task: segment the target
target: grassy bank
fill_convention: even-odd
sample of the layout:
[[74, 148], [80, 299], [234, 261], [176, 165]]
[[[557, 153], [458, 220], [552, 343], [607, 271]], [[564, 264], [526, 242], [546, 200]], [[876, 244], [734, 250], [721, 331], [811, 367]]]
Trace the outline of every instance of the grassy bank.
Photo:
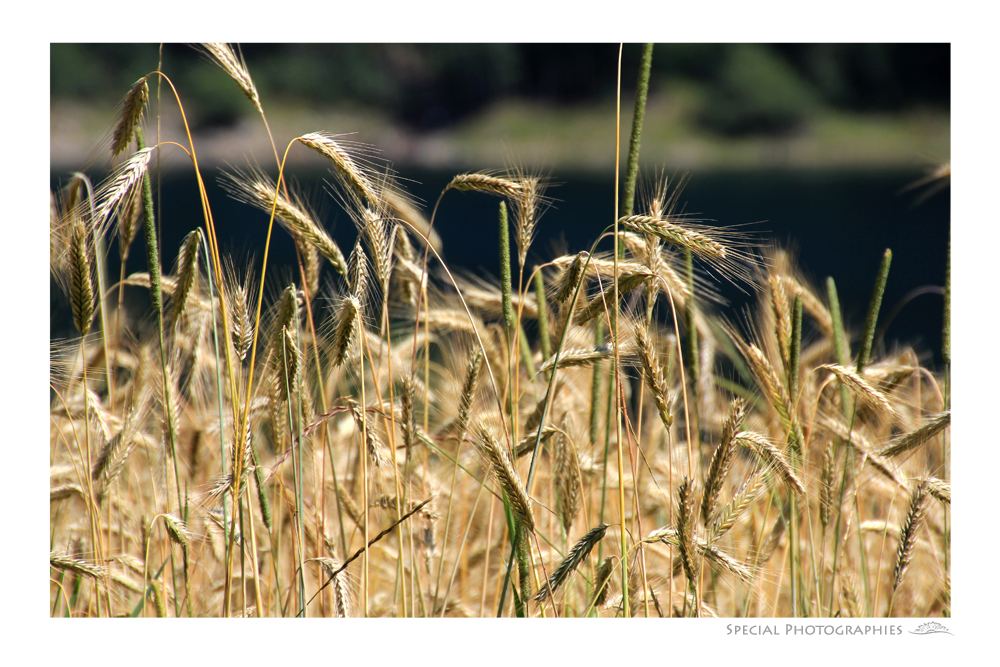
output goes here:
[[[950, 119], [946, 112], [917, 110], [889, 115], [855, 114], [828, 109], [788, 136], [731, 138], [705, 130], [694, 119], [705, 104], [698, 90], [678, 81], [667, 93], [651, 97], [648, 103], [641, 160], [648, 169], [669, 165], [670, 169], [693, 170], [756, 168], [908, 168], [933, 165], [947, 160], [950, 154]], [[595, 105], [553, 106], [508, 99], [450, 128], [421, 134], [397, 124], [378, 109], [362, 109], [346, 106], [312, 111], [275, 105], [269, 116], [276, 136], [293, 136], [300, 127], [344, 127], [376, 146], [398, 167], [473, 169], [485, 164], [502, 164], [509, 154], [556, 169], [603, 171], [613, 168], [613, 144], [606, 131], [607, 119], [615, 114], [613, 102]], [[50, 157], [53, 170], [73, 170], [93, 158], [101, 139], [114, 123], [113, 110], [57, 99], [52, 106]], [[245, 115], [234, 125], [196, 134], [206, 167], [241, 163], [247, 155], [270, 151], [266, 130], [250, 115]], [[161, 119], [168, 134], [181, 131], [180, 117], [168, 107]], [[313, 157], [292, 154], [292, 164], [301, 164]]]

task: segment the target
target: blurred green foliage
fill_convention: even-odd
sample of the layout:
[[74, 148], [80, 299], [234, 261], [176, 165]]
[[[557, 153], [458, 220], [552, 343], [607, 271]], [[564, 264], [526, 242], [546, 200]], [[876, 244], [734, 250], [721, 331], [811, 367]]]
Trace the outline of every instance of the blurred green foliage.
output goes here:
[[813, 87], [793, 69], [791, 65], [774, 50], [758, 44], [740, 44], [727, 48], [725, 59], [712, 83], [705, 107], [700, 117], [704, 125], [723, 134], [736, 135], [751, 133], [779, 134], [794, 130], [805, 122], [809, 115], [819, 105], [819, 96]]
[[[591, 103], [614, 98], [618, 44], [244, 44], [241, 48], [266, 107], [301, 105], [320, 109], [335, 105], [377, 108], [398, 122], [419, 130], [447, 127], [505, 97], [519, 97], [556, 105]], [[698, 119], [710, 130], [728, 134], [787, 132], [808, 121], [810, 114], [828, 107], [867, 111], [898, 111], [918, 104], [947, 109], [950, 103], [950, 44], [659, 44], [654, 50], [650, 94], [666, 89], [668, 80], [682, 78], [702, 87], [704, 104]], [[73, 98], [106, 104], [120, 100], [135, 80], [158, 66], [160, 48], [155, 44], [51, 44], [51, 93], [53, 99]], [[238, 89], [197, 50], [186, 45], [166, 44], [162, 47], [163, 70], [182, 85], [191, 116], [201, 125], [230, 123], [247, 111]], [[634, 90], [640, 47], [626, 44], [623, 56], [623, 93]]]

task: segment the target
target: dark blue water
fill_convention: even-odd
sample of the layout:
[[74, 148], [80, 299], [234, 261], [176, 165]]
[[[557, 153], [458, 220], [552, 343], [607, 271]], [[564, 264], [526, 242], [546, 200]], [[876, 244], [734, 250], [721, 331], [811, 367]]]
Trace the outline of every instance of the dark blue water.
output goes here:
[[[825, 296], [826, 276], [835, 278], [847, 325], [857, 330], [863, 324], [874, 278], [885, 248], [892, 248], [893, 260], [879, 325], [898, 309], [888, 326], [886, 343], [907, 343], [930, 355], [928, 362], [939, 365], [943, 299], [933, 288], [943, 286], [950, 225], [950, 195], [947, 188], [917, 205], [919, 191], [900, 193], [903, 188], [924, 175], [918, 171], [765, 171], [691, 172], [678, 204], [687, 213], [719, 225], [736, 226], [760, 240], [796, 249], [801, 267]], [[613, 175], [552, 174], [558, 185], [547, 192], [556, 201], [540, 220], [527, 264], [541, 263], [563, 252], [586, 249], [614, 216]], [[443, 199], [434, 225], [444, 241], [444, 257], [450, 268], [494, 275], [498, 274], [497, 198], [483, 194], [451, 191]], [[243, 258], [253, 253], [259, 268], [267, 227], [267, 215], [233, 200], [211, 180], [206, 184], [223, 252]], [[162, 255], [165, 266], [171, 266], [184, 235], [203, 222], [194, 179], [172, 175], [161, 182]], [[292, 177], [318, 206], [329, 231], [347, 255], [356, 235], [353, 223], [324, 191], [322, 172]], [[407, 171], [408, 189], [430, 208], [454, 173]], [[283, 266], [285, 271], [268, 273], [287, 282], [294, 259], [294, 246], [287, 234], [276, 227], [268, 266]], [[64, 298], [53, 290], [51, 335], [69, 335], [69, 317]], [[146, 270], [141, 236], [133, 246], [128, 272]], [[720, 290], [737, 308], [748, 300], [742, 293], [723, 282]], [[53, 175], [53, 185], [58, 186], [59, 175]]]

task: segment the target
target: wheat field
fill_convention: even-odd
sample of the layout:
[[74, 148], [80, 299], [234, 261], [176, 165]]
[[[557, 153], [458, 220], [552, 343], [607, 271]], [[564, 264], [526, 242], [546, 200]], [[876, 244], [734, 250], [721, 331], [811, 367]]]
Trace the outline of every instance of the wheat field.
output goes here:
[[[55, 283], [68, 296], [76, 335], [50, 344], [50, 609], [52, 617], [938, 617], [950, 615], [951, 532], [949, 283], [945, 285], [944, 373], [925, 366], [926, 350], [874, 342], [893, 252], [870, 268], [872, 298], [863, 330], [844, 330], [834, 276], [820, 285], [807, 281], [790, 253], [731, 229], [698, 223], [677, 212], [680, 190], [670, 178], [637, 174], [630, 153], [618, 217], [588, 246], [534, 265], [528, 253], [550, 199], [547, 176], [504, 164], [455, 175], [433, 206], [419, 206], [384, 156], [327, 128], [304, 128], [300, 137], [273, 140], [274, 177], [256, 163], [203, 175], [190, 132], [147, 145], [154, 92], [183, 111], [184, 87], [153, 71], [125, 92], [108, 148], [116, 167], [100, 184], [79, 173], [51, 197], [50, 264]], [[500, 275], [477, 280], [452, 272], [439, 255], [448, 242], [433, 229], [437, 205], [444, 198], [492, 197], [497, 217], [482, 222], [482, 242], [497, 246]], [[340, 248], [305, 199], [281, 176], [289, 152], [312, 151], [328, 161], [333, 199], [349, 213], [357, 232], [353, 246]], [[203, 179], [220, 177], [230, 196], [271, 216], [267, 243], [251, 262], [222, 254]], [[198, 223], [160, 218], [153, 193], [159, 151], [183, 151], [199, 184], [203, 217]], [[228, 44], [205, 44], [203, 52], [228, 74], [267, 127], [266, 111], [246, 63]], [[159, 266], [156, 225], [190, 225], [174, 266]], [[288, 233], [296, 245], [296, 267], [269, 265], [270, 239]], [[719, 297], [719, 281], [731, 281], [755, 297], [751, 311], [735, 311]], [[125, 290], [149, 294], [149, 312], [129, 312]], [[146, 271], [126, 274], [130, 252], [147, 257]], [[931, 180], [947, 183], [947, 164]]]

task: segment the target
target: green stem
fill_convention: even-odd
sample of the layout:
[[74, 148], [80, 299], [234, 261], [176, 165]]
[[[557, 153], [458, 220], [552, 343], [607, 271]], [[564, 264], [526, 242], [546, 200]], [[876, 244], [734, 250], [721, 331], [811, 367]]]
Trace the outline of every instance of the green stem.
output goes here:
[[[833, 277], [827, 277], [827, 288], [831, 314], [835, 357], [838, 363], [845, 368], [849, 366], [850, 354], [843, 326], [842, 317], [836, 286]], [[848, 412], [849, 394], [847, 387], [841, 383], [840, 387], [841, 397], [841, 407], [846, 417]]]
[[687, 368], [690, 379], [691, 407], [690, 413], [693, 427], [690, 431], [695, 451], [700, 448], [700, 425], [698, 383], [700, 372], [700, 363], [698, 333], [696, 324], [697, 316], [697, 308], [694, 297], [693, 252], [689, 249], [685, 249], [684, 253], [685, 263], [685, 279], [689, 293], [693, 296], [687, 299], [685, 311], [685, 324], [687, 331]]
[[551, 357], [551, 344], [549, 331], [548, 312], [547, 304], [545, 296], [545, 287], [542, 272], [539, 270], [535, 272], [534, 283], [538, 314], [538, 327], [541, 350], [543, 359], [547, 359]]
[[[144, 226], [152, 305], [157, 315], [157, 325], [162, 376], [162, 388], [169, 443], [176, 488], [178, 508], [183, 507], [177, 460], [176, 437], [172, 417], [171, 396], [164, 338], [163, 309], [160, 267], [150, 178], [147, 171], [142, 178], [142, 201], [144, 209], [145, 222]], [[138, 150], [143, 150], [145, 146], [143, 133], [141, 127], [136, 127], [136, 142]], [[184, 574], [185, 586], [188, 582], [188, 572], [185, 566]]]
[[632, 215], [633, 209], [638, 167], [638, 159], [641, 133], [647, 96], [653, 48], [652, 42], [643, 45], [636, 96], [626, 173], [624, 196], [621, 205], [620, 217]]
[[887, 280], [892, 257], [891, 249], [886, 249], [877, 275], [866, 319], [865, 327], [857, 365], [857, 372], [860, 376], [868, 364], [875, 332], [878, 315]]

